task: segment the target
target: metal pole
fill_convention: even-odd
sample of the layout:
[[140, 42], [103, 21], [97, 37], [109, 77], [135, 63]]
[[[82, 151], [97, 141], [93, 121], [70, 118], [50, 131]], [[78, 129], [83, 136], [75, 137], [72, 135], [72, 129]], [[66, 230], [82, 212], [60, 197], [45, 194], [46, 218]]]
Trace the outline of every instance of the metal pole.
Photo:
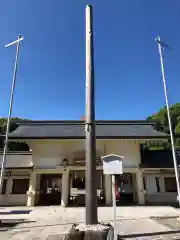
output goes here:
[[116, 200], [115, 185], [115, 175], [112, 175], [112, 193], [113, 207], [113, 214], [114, 228], [114, 240], [117, 240], [116, 224]]
[[[11, 115], [12, 115], [12, 111], [14, 96], [14, 92], [16, 83], [16, 79], [18, 63], [19, 56], [20, 44], [20, 39], [22, 39], [20, 35], [18, 35], [17, 46], [16, 50], [16, 54], [14, 66], [13, 76], [11, 92], [10, 99], [9, 109], [7, 122], [5, 138], [4, 145], [3, 157], [1, 165], [0, 180], [0, 195], [2, 192], [3, 180], [5, 167], [6, 159], [7, 150], [8, 146], [8, 137], [10, 125]], [[16, 41], [12, 43], [16, 43]]]
[[157, 36], [156, 41], [158, 45], [159, 52], [160, 58], [161, 69], [163, 81], [164, 91], [166, 104], [168, 120], [170, 133], [171, 142], [172, 150], [173, 159], [175, 172], [176, 182], [177, 186], [178, 200], [179, 206], [180, 204], [180, 190], [179, 175], [177, 162], [175, 148], [173, 133], [172, 128], [171, 118], [169, 108], [168, 95], [167, 91], [166, 80], [164, 66], [163, 57], [162, 48], [161, 44], [160, 37], [158, 37]]
[[93, 44], [93, 26], [92, 6], [87, 4], [86, 9], [86, 224], [97, 224], [98, 220], [97, 219], [97, 199], [96, 176], [96, 147], [95, 118], [95, 114], [94, 79], [94, 67]]

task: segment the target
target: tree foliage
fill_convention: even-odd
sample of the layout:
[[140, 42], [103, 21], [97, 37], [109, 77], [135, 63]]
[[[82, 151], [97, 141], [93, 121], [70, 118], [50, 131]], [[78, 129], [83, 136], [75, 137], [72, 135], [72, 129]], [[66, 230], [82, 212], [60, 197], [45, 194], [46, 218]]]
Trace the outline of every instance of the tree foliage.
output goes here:
[[[8, 150], [11, 151], [29, 151], [29, 147], [26, 143], [16, 142], [9, 141], [8, 144]], [[0, 138], [0, 149], [2, 150], [4, 146], [4, 135], [5, 135], [6, 131], [7, 122], [7, 118], [0, 118], [0, 133], [1, 135], [2, 133], [3, 137]], [[10, 122], [10, 127], [9, 131], [11, 132], [15, 130], [18, 126], [19, 125], [15, 122], [24, 120], [26, 119], [17, 118], [16, 116], [16, 118], [12, 118]]]
[[[176, 147], [180, 147], [180, 103], [176, 103], [176, 104], [170, 106], [170, 111], [172, 126], [173, 133], [175, 138]], [[156, 122], [156, 129], [158, 130], [169, 134], [169, 126], [166, 107], [165, 107], [161, 109], [160, 110], [159, 112], [148, 117], [147, 120], [154, 121]], [[149, 147], [153, 147], [162, 148], [166, 149], [171, 147], [170, 140], [166, 143], [165, 142], [152, 145], [154, 144], [149, 145]]]

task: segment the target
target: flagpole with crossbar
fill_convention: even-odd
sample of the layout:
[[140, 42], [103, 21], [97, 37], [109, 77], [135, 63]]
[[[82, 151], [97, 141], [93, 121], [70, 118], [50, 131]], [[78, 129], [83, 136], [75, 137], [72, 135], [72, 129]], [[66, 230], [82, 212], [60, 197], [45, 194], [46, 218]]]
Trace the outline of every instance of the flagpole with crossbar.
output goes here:
[[171, 117], [169, 107], [168, 95], [167, 91], [166, 80], [164, 67], [163, 52], [162, 53], [163, 47], [170, 48], [169, 46], [162, 42], [161, 41], [159, 35], [155, 40], [158, 46], [158, 47], [160, 58], [161, 69], [163, 82], [165, 98], [166, 104], [167, 112], [169, 127], [171, 142], [172, 151], [174, 166], [176, 181], [177, 186], [178, 202], [180, 207], [180, 189], [179, 174], [177, 161], [176, 157], [175, 146], [173, 133], [172, 126]]
[[10, 123], [12, 112], [13, 102], [14, 98], [14, 94], [16, 82], [16, 78], [18, 65], [19, 55], [20, 47], [20, 43], [23, 39], [24, 38], [19, 35], [18, 34], [18, 39], [10, 43], [5, 46], [6, 48], [16, 44], [16, 54], [14, 66], [13, 77], [11, 91], [10, 101], [9, 105], [9, 109], [7, 121], [6, 131], [4, 145], [3, 157], [2, 159], [0, 175], [0, 197], [2, 193], [3, 181], [4, 175], [4, 171], [6, 163], [6, 156], [8, 148], [8, 137], [10, 125]]

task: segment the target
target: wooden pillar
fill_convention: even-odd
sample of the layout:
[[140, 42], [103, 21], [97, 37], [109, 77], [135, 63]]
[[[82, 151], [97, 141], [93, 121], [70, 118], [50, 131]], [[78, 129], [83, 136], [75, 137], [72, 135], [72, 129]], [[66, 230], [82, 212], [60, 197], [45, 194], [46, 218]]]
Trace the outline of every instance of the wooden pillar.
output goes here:
[[137, 193], [138, 203], [140, 204], [144, 204], [145, 202], [144, 189], [143, 182], [143, 178], [142, 171], [139, 169], [137, 169], [136, 174], [136, 179]]
[[68, 205], [69, 191], [69, 170], [65, 169], [64, 170], [64, 171], [62, 175], [62, 186], [61, 201], [61, 206], [67, 207], [66, 206]]
[[105, 179], [105, 195], [106, 205], [111, 205], [112, 203], [112, 186], [111, 179], [111, 175], [104, 175]]
[[28, 197], [27, 198], [27, 206], [32, 207], [30, 206], [34, 206], [35, 202], [36, 188], [36, 173], [34, 170], [31, 174], [29, 185], [29, 189], [27, 193]]

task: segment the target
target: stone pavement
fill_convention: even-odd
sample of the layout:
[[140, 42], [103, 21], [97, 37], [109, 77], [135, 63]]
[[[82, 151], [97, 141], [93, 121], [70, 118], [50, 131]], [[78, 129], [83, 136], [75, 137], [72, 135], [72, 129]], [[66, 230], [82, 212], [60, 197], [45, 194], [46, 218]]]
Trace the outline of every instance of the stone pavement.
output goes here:
[[[71, 227], [73, 223], [84, 222], [85, 216], [85, 208], [65, 208], [57, 206], [53, 207], [35, 207], [33, 210], [25, 207], [13, 208], [14, 213], [22, 212], [28, 210], [32, 211], [28, 214], [13, 214], [9, 215], [5, 213], [12, 211], [11, 208], [0, 209], [0, 217], [4, 219], [20, 219], [24, 218], [27, 222], [17, 225], [13, 228], [5, 229], [7, 231], [0, 231], [0, 239], [6, 240], [7, 239], [17, 240], [44, 239], [54, 240], [67, 233]], [[120, 239], [143, 239], [180, 239], [180, 221], [178, 217], [180, 214], [180, 210], [172, 207], [142, 207], [138, 206], [136, 207], [117, 207], [117, 231], [120, 236]], [[98, 210], [98, 215], [99, 221], [108, 222], [112, 223], [112, 207], [100, 207]]]

